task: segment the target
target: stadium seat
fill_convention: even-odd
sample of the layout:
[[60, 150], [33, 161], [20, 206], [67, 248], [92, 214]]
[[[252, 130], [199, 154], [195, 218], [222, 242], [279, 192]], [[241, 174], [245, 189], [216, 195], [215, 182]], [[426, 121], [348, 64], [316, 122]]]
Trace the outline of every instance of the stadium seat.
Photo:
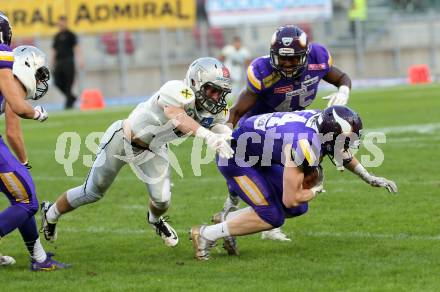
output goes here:
[[[101, 35], [101, 41], [104, 45], [105, 49], [105, 52], [110, 55], [114, 55], [118, 54], [119, 50], [118, 43], [118, 34], [113, 32], [109, 32], [111, 33], [105, 33]], [[134, 46], [133, 37], [131, 32], [125, 32], [124, 35], [125, 52], [128, 56], [129, 55], [133, 54], [135, 49]]]
[[[220, 49], [225, 45], [224, 36], [224, 32], [222, 28], [218, 27], [209, 27], [208, 32], [208, 46], [210, 47], [214, 47]], [[200, 29], [196, 26], [193, 31], [193, 35], [196, 40], [198, 48], [201, 44], [201, 39]]]

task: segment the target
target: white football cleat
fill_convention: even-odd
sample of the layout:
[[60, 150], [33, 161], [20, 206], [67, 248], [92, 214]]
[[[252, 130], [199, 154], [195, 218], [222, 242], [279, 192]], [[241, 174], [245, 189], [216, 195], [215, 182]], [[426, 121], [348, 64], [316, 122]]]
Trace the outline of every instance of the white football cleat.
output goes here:
[[291, 241], [291, 240], [286, 234], [282, 232], [281, 228], [274, 228], [274, 229], [266, 231], [263, 231], [261, 237], [263, 239], [278, 241]]
[[45, 239], [50, 242], [55, 242], [57, 239], [57, 234], [56, 223], [54, 224], [48, 222], [47, 219], [46, 215], [48, 211], [53, 204], [47, 201], [43, 201], [41, 204], [41, 227], [40, 231], [44, 234]]
[[194, 252], [195, 258], [200, 261], [209, 260], [210, 256], [210, 249], [216, 244], [215, 241], [211, 241], [203, 237], [201, 234], [206, 225], [202, 225], [198, 226], [195, 226], [191, 228], [190, 233], [190, 240], [192, 241]]
[[228, 195], [224, 204], [223, 208], [223, 212], [227, 213], [232, 212], [238, 210], [240, 202], [240, 198], [238, 196], [234, 196]]
[[0, 253], [0, 266], [4, 266], [13, 265], [16, 263], [15, 259], [10, 256], [2, 255]]
[[[223, 248], [227, 251], [228, 255], [234, 256], [238, 256], [239, 255], [239, 251], [236, 240], [235, 236], [227, 236], [223, 238], [224, 242], [223, 244]], [[223, 222], [226, 221], [226, 217], [228, 213], [228, 212], [221, 211], [221, 212], [214, 214], [211, 220], [214, 224], [218, 224]]]
[[153, 223], [149, 222], [158, 235], [161, 237], [166, 246], [171, 247], [175, 247], [178, 243], [179, 240], [176, 231], [172, 228], [170, 224], [167, 223], [169, 217], [167, 216], [163, 217], [161, 216], [159, 220], [157, 222]]

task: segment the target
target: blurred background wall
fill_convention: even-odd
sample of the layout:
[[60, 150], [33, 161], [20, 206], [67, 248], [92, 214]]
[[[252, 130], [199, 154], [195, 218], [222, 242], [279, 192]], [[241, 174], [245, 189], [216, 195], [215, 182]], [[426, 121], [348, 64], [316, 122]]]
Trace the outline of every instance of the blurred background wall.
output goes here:
[[[41, 3], [29, 5], [24, 1], [0, 1], [14, 26], [14, 45], [33, 44], [40, 47], [49, 54], [55, 29], [54, 20], [58, 14], [68, 14], [70, 28], [78, 34], [85, 61], [85, 67], [79, 70], [74, 91], [79, 95], [86, 88], [99, 88], [107, 100], [123, 103], [132, 99], [149, 96], [165, 81], [171, 79], [183, 79], [188, 65], [194, 59], [206, 55], [218, 57], [222, 48], [238, 35], [254, 57], [268, 54], [271, 36], [279, 24], [295, 24], [304, 29], [312, 40], [326, 45], [333, 57], [335, 65], [347, 72], [360, 85], [371, 81], [397, 83], [406, 82], [409, 67], [418, 64], [427, 64], [435, 81], [440, 79], [440, 0], [366, 0], [360, 18], [349, 14], [356, 1], [349, 0], [283, 1], [224, 1], [206, 0], [109, 1], [89, 0], [86, 5], [80, 1], [45, 1], [30, 1]], [[53, 85], [44, 102], [61, 102], [63, 98]], [[124, 9], [136, 2], [141, 6], [124, 11], [118, 10], [119, 16], [115, 18], [108, 17], [117, 6]], [[151, 16], [143, 19], [138, 15], [135, 23], [123, 19], [130, 13], [147, 13]], [[158, 18], [167, 14], [170, 18]]]

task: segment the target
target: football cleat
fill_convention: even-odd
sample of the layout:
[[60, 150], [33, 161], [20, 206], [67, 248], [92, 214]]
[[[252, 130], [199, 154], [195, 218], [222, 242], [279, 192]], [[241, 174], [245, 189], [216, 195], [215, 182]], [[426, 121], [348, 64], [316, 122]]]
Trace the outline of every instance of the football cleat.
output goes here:
[[53, 224], [48, 222], [46, 217], [46, 213], [47, 213], [49, 209], [53, 204], [47, 201], [43, 201], [41, 204], [41, 214], [42, 220], [40, 232], [42, 232], [43, 233], [46, 240], [52, 242], [56, 241], [57, 237], [56, 223]]
[[240, 202], [240, 198], [238, 196], [234, 196], [229, 194], [227, 197], [223, 207], [223, 212], [227, 213], [232, 212], [238, 210]]
[[202, 230], [207, 226], [205, 225], [201, 225], [199, 226], [195, 226], [191, 228], [190, 233], [190, 240], [192, 240], [193, 248], [194, 248], [195, 258], [198, 260], [209, 260], [210, 256], [210, 247], [211, 249], [215, 245], [215, 241], [211, 241], [205, 238], [201, 235]]
[[275, 228], [267, 231], [263, 231], [261, 235], [261, 238], [264, 239], [278, 241], [291, 241], [291, 240], [286, 234], [282, 232], [281, 228]]
[[16, 262], [14, 258], [10, 256], [5, 255], [1, 255], [0, 253], [0, 266], [3, 266], [14, 265]]
[[41, 263], [36, 262], [35, 260], [31, 260], [30, 270], [34, 271], [54, 271], [54, 270], [70, 268], [70, 264], [65, 264], [54, 260], [54, 259], [51, 258], [55, 255], [53, 253], [47, 252], [47, 257], [45, 261]]
[[[235, 236], [228, 236], [223, 238], [224, 242], [223, 243], [223, 248], [227, 251], [228, 255], [233, 255], [238, 256], [239, 252]], [[221, 212], [214, 214], [211, 220], [214, 224], [216, 224], [224, 222], [228, 213], [228, 212], [221, 211]]]
[[[167, 216], [163, 217], [161, 216], [159, 220], [157, 222], [153, 223], [149, 222], [147, 218], [147, 220], [152, 226], [153, 228], [156, 232], [156, 234], [160, 236], [164, 242], [166, 246], [171, 247], [175, 247], [178, 243], [178, 236], [176, 232], [168, 223], [169, 217]], [[149, 218], [149, 215], [146, 217]]]

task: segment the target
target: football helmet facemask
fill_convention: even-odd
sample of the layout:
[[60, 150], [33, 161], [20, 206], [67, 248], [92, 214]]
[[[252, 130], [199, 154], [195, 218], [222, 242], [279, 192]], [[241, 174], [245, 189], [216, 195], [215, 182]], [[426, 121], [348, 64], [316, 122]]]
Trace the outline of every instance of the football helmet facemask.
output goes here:
[[218, 114], [227, 107], [226, 97], [231, 91], [231, 80], [229, 70], [217, 59], [209, 57], [204, 57], [196, 60], [190, 65], [183, 82], [194, 91], [196, 99], [196, 106], [198, 109], [202, 109], [212, 114]]
[[325, 156], [326, 154], [338, 168], [348, 163], [352, 160], [353, 156], [350, 151], [350, 149], [357, 150], [360, 145], [360, 140], [362, 129], [362, 122], [358, 114], [346, 106], [331, 106], [323, 111], [317, 119], [317, 127], [321, 135], [323, 135], [322, 152]]
[[307, 64], [307, 59], [311, 49], [311, 46], [308, 40], [306, 33], [298, 27], [293, 25], [289, 25], [285, 26], [282, 26], [277, 29], [272, 36], [270, 50], [271, 66], [285, 78], [297, 78], [305, 71]]

